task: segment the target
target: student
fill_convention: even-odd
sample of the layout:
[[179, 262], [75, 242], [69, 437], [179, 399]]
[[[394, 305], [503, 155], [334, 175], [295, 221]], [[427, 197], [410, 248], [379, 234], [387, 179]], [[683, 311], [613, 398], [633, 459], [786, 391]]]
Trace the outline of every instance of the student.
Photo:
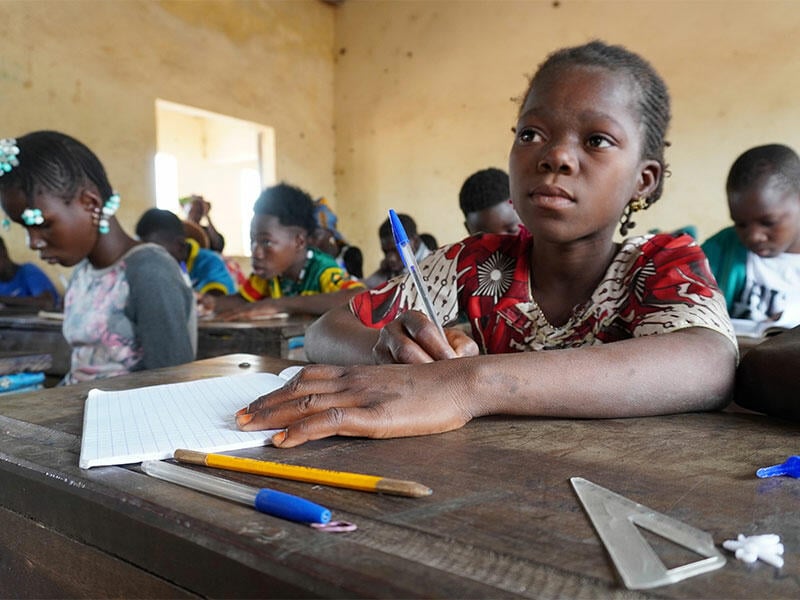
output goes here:
[[110, 184], [100, 160], [82, 143], [64, 134], [51, 131], [36, 131], [15, 140], [6, 138], [0, 145], [0, 166], [6, 171], [0, 179], [0, 204], [10, 219], [26, 228], [31, 249], [37, 250], [46, 262], [74, 268], [65, 294], [63, 334], [72, 348], [71, 369], [63, 381], [67, 384], [121, 375], [134, 371], [181, 364], [193, 360], [196, 346], [196, 316], [194, 298], [176, 263], [162, 247], [152, 244], [141, 244], [125, 233], [114, 216], [120, 201]]
[[[211, 204], [201, 196], [193, 194], [179, 199], [179, 202], [186, 212], [187, 220], [201, 227], [208, 237], [209, 243], [209, 249], [221, 254], [223, 252], [225, 244], [225, 238], [216, 228], [211, 220], [210, 216]], [[201, 225], [203, 220], [205, 220], [205, 225]]]
[[309, 245], [319, 249], [335, 258], [338, 264], [345, 269], [352, 276], [358, 279], [363, 278], [363, 255], [360, 248], [348, 244], [337, 227], [338, 218], [329, 206], [325, 198], [319, 198], [314, 202], [315, 216], [317, 226], [309, 238]]
[[736, 404], [755, 411], [793, 420], [800, 421], [800, 398], [798, 398], [798, 372], [800, 372], [800, 326], [774, 337], [770, 338], [749, 350], [743, 357], [737, 371], [735, 395]]
[[421, 241], [429, 250], [433, 250], [438, 248], [439, 244], [437, 240], [433, 234], [429, 233], [420, 233], [419, 237]]
[[263, 190], [254, 206], [254, 214], [251, 224], [251, 243], [253, 272], [244, 286], [240, 287], [238, 294], [221, 297], [203, 296], [203, 303], [206, 310], [214, 312], [220, 320], [246, 320], [283, 312], [318, 315], [340, 304], [345, 304], [364, 287], [360, 282], [353, 280], [334, 258], [308, 244], [308, 238], [317, 226], [314, 215], [314, 204], [308, 193], [284, 183]]
[[520, 219], [513, 207], [510, 200], [509, 177], [504, 171], [496, 168], [489, 168], [475, 172], [469, 176], [463, 183], [459, 193], [459, 204], [465, 219], [464, 224], [469, 234], [484, 233], [502, 233], [517, 234], [521, 223]]
[[185, 235], [184, 225], [173, 212], [152, 207], [143, 214], [136, 226], [136, 234], [142, 242], [154, 243], [164, 247], [181, 266], [182, 270], [187, 274], [196, 293], [222, 296], [235, 293], [237, 288], [224, 262], [218, 253], [211, 250], [201, 248], [196, 240]]
[[725, 299], [730, 315], [734, 318], [756, 321], [778, 321], [789, 326], [800, 325], [800, 158], [791, 148], [777, 143], [751, 148], [736, 159], [729, 172], [726, 188], [730, 213], [734, 225], [717, 233], [702, 245]]
[[597, 41], [551, 54], [533, 77], [520, 109], [509, 161], [513, 205], [532, 235], [478, 235], [438, 250], [421, 265], [440, 320], [449, 325], [463, 308], [471, 318], [472, 339], [455, 328], [445, 328], [447, 341], [419, 310], [422, 304], [408, 277], [397, 278], [324, 315], [305, 334], [310, 360], [358, 366], [307, 366], [287, 387], [262, 397], [237, 413], [237, 424], [243, 430], [285, 428], [272, 439], [276, 446], [288, 447], [331, 435], [390, 437], [429, 434], [456, 429], [477, 416], [499, 414], [585, 418], [628, 417], [723, 408], [730, 398], [738, 349], [723, 302], [700, 248], [687, 236], [649, 235], [613, 242], [616, 227], [627, 233], [632, 212], [651, 206], [661, 196], [669, 97], [665, 85], [649, 64], [626, 49]]
[[32, 263], [17, 264], [10, 258], [4, 240], [0, 236], [0, 307], [25, 306], [48, 310], [54, 309], [59, 305], [60, 297], [54, 285], [43, 271]]
[[[363, 281], [368, 288], [374, 288], [399, 275], [403, 274], [405, 270], [402, 260], [397, 250], [389, 219], [388, 218], [381, 224], [378, 230], [381, 248], [384, 256], [377, 270]], [[431, 253], [431, 249], [427, 247], [418, 234], [416, 222], [408, 214], [397, 214], [408, 237], [415, 254], [415, 258], [419, 262]]]

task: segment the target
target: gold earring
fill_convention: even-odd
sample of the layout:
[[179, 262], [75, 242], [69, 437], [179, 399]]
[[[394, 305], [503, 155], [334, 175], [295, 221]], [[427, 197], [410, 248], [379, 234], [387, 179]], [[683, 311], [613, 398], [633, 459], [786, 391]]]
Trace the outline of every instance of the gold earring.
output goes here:
[[648, 204], [647, 198], [643, 196], [639, 196], [637, 199], [633, 200], [629, 203], [631, 211], [636, 212], [644, 210], [647, 208]]

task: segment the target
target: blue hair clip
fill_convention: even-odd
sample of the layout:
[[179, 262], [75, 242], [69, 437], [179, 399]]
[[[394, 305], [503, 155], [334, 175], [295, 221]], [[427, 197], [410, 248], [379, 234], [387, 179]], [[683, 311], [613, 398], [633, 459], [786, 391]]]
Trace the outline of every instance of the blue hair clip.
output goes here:
[[21, 219], [26, 226], [34, 226], [41, 225], [44, 221], [43, 215], [41, 209], [37, 208], [31, 208], [29, 207], [24, 210], [21, 215]]
[[2, 228], [5, 232], [10, 230], [11, 222], [8, 217], [4, 217], [2, 221]]
[[0, 176], [11, 171], [15, 167], [19, 165], [19, 161], [17, 157], [19, 153], [19, 149], [14, 138], [4, 138], [0, 140]]
[[98, 226], [98, 229], [101, 234], [107, 234], [110, 230], [109, 219], [115, 214], [119, 207], [121, 202], [119, 194], [118, 195], [115, 191], [106, 201], [101, 211], [101, 215]]

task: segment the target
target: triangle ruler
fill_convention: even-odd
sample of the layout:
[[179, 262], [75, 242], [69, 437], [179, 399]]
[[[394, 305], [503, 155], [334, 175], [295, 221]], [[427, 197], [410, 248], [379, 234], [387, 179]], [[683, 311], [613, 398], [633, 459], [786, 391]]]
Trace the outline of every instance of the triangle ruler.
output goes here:
[[[693, 576], [720, 568], [725, 564], [726, 560], [715, 546], [710, 534], [650, 509], [580, 477], [574, 477], [569, 480], [612, 559], [626, 587], [630, 589], [647, 589], [677, 582]], [[694, 552], [704, 558], [668, 570], [638, 528], [642, 528]]]

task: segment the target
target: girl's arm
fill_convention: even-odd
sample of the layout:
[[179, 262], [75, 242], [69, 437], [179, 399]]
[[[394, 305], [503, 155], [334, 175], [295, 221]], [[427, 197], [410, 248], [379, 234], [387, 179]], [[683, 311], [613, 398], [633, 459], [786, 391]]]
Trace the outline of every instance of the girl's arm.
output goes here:
[[[284, 428], [273, 440], [276, 446], [289, 447], [332, 435], [363, 436], [381, 438], [428, 434], [456, 429], [475, 417], [494, 414], [581, 418], [629, 417], [717, 409], [727, 404], [733, 385], [736, 351], [730, 340], [711, 330], [699, 327], [583, 348], [461, 358], [414, 365], [334, 366], [308, 366], [284, 387], [257, 400], [238, 414], [237, 423], [244, 430]], [[365, 338], [346, 346], [355, 351]]]
[[798, 371], [800, 371], [800, 326], [770, 338], [751, 349], [744, 355], [737, 371], [737, 382], [735, 400], [737, 404], [752, 410], [788, 419], [800, 420], [800, 403], [797, 396]]
[[336, 292], [275, 298], [265, 298], [256, 302], [240, 304], [228, 314], [221, 314], [217, 311], [218, 319], [232, 321], [245, 320], [282, 313], [320, 315], [333, 308], [347, 303], [354, 296], [363, 291], [363, 289], [340, 290]]
[[383, 329], [365, 327], [345, 304], [329, 311], [311, 325], [305, 333], [307, 357], [314, 362], [345, 365], [380, 363], [398, 363], [409, 364], [422, 363], [462, 356], [476, 356], [479, 352], [477, 344], [465, 332], [455, 328], [445, 328], [446, 341], [442, 339], [438, 330], [423, 313], [413, 310], [402, 313]]

